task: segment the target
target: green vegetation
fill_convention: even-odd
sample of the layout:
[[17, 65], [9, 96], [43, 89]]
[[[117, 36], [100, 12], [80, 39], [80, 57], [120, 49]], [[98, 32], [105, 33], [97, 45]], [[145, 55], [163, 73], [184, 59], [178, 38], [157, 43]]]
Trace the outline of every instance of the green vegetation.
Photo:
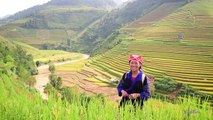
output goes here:
[[48, 69], [50, 69], [48, 70], [52, 73], [50, 74], [54, 74], [56, 69], [54, 68], [56, 67], [52, 64], [50, 64]]
[[155, 86], [156, 93], [159, 89], [159, 91], [165, 91], [166, 93], [170, 93], [175, 91], [178, 86], [178, 85], [177, 81], [173, 80], [170, 78], [159, 78], [161, 79], [156, 79], [154, 84]]
[[96, 84], [103, 87], [115, 87], [118, 85], [111, 83], [113, 82], [106, 81], [105, 79], [101, 79], [96, 77], [91, 77], [89, 78], [84, 79], [91, 82], [94, 82], [92, 83]]
[[178, 92], [178, 95], [182, 96], [185, 95], [192, 96], [196, 96], [202, 99], [206, 99], [206, 98], [210, 100], [210, 102], [212, 102], [212, 98], [213, 99], [211, 94], [204, 94], [202, 93], [198, 90], [193, 88], [188, 85], [184, 84], [186, 85], [182, 85], [180, 89], [180, 92]]
[[[0, 102], [0, 120], [11, 119], [21, 120], [26, 119], [34, 120], [41, 119], [55, 120], [74, 119], [88, 119], [94, 120], [101, 119], [105, 120], [120, 119], [132, 119], [141, 120], [145, 119], [162, 120], [166, 119], [177, 120], [213, 120], [213, 110], [210, 102], [212, 102], [213, 87], [213, 62], [212, 58], [213, 54], [212, 32], [212, 13], [213, 9], [211, 0], [196, 0], [178, 9], [182, 4], [174, 4], [175, 0], [171, 4], [162, 0], [151, 0], [150, 4], [139, 4], [141, 0], [137, 0], [115, 14], [110, 14], [101, 20], [95, 20], [93, 24], [84, 30], [78, 26], [65, 21], [69, 28], [65, 33], [63, 24], [57, 23], [62, 20], [59, 14], [54, 15], [59, 19], [50, 20], [52, 24], [46, 24], [45, 18], [32, 18], [16, 21], [0, 28], [0, 34], [12, 40], [22, 41], [36, 45], [44, 44], [43, 48], [55, 47], [55, 45], [46, 45], [46, 42], [53, 43], [57, 42], [62, 44], [56, 46], [74, 42], [78, 46], [81, 42], [90, 47], [80, 48], [83, 52], [93, 52], [94, 57], [87, 61], [80, 61], [74, 64], [68, 64], [63, 66], [57, 67], [50, 65], [49, 70], [51, 71], [50, 82], [45, 88], [45, 92], [49, 94], [49, 100], [43, 100], [35, 89], [32, 87], [36, 80], [31, 76], [37, 73], [34, 60], [39, 67], [40, 62], [56, 61], [79, 58], [81, 54], [50, 50], [39, 50], [22, 43], [17, 42], [11, 43], [0, 36], [0, 89], [1, 93]], [[91, 81], [101, 86], [113, 86], [109, 80], [114, 77], [119, 80], [123, 73], [129, 70], [128, 61], [129, 54], [139, 54], [143, 55], [143, 70], [147, 74], [155, 76], [155, 96], [146, 101], [143, 110], [135, 109], [129, 104], [124, 108], [118, 109], [118, 102], [112, 102], [100, 94], [90, 97], [80, 93], [74, 88], [62, 87], [62, 78], [54, 74], [56, 70], [61, 70], [76, 71], [80, 74], [90, 74], [86, 80]], [[148, 19], [145, 13], [149, 13], [152, 9], [157, 8], [163, 11], [169, 4], [175, 7], [175, 12], [164, 17], [165, 14], [148, 23], [142, 19], [135, 20], [143, 16]], [[158, 95], [165, 96], [173, 92], [178, 95], [176, 100], [169, 104], [167, 99], [161, 100], [157, 97]], [[50, 8], [54, 11], [66, 11], [69, 13], [79, 11], [79, 9], [63, 9], [59, 8]], [[70, 36], [79, 32], [81, 35], [77, 36], [75, 41], [67, 41], [67, 31]], [[97, 9], [84, 8], [87, 14]], [[43, 10], [40, 14], [48, 14], [49, 10]], [[156, 10], [149, 14], [154, 15], [161, 11]], [[106, 79], [100, 78], [96, 73], [103, 75]], [[126, 22], [134, 21], [133, 23], [123, 26]], [[146, 9], [140, 10], [142, 5], [146, 5]], [[118, 15], [114, 24], [112, 18]], [[74, 15], [70, 18], [78, 22]], [[69, 79], [81, 79], [75, 76]], [[100, 21], [102, 26], [96, 28]], [[34, 29], [28, 28], [29, 26], [40, 29]], [[114, 30], [122, 26], [121, 30]], [[89, 71], [89, 68], [96, 71]], [[54, 0], [56, 4], [61, 4]], [[131, 19], [129, 15], [134, 15]], [[179, 38], [179, 34], [184, 35]], [[87, 70], [84, 68], [86, 64]], [[82, 15], [83, 19], [86, 16]], [[134, 9], [127, 9], [129, 7]], [[115, 28], [111, 27], [115, 25]]]
[[34, 61], [40, 61], [44, 63], [53, 62], [61, 61], [70, 60], [77, 59], [83, 56], [81, 55], [83, 54], [77, 53], [73, 53], [57, 50], [40, 50], [39, 54], [40, 53], [41, 54], [35, 55], [35, 57]]
[[81, 55], [83, 54], [77, 53], [72, 53], [60, 50], [40, 50], [38, 49], [23, 43], [15, 41], [14, 43], [18, 45], [23, 49], [28, 52], [27, 53], [32, 55], [34, 59], [35, 62], [40, 65], [43, 63], [57, 62], [62, 61], [77, 59], [83, 56]]
[[72, 30], [77, 30], [77, 31], [81, 30], [89, 25], [90, 23], [99, 18], [105, 13], [105, 11], [100, 9], [89, 7], [78, 7], [74, 8], [66, 7], [57, 7], [52, 8], [43, 10], [38, 13], [40, 15], [35, 16], [30, 20], [26, 22], [21, 26], [25, 28], [46, 29], [64, 29], [64, 28]]
[[[212, 72], [213, 64], [212, 55], [213, 52], [212, 45], [213, 47], [212, 36], [213, 29], [207, 27], [212, 25], [212, 21], [211, 12], [213, 9], [211, 5], [212, 1], [207, 0], [203, 1], [196, 0], [178, 9], [179, 4], [169, 3], [162, 4], [160, 7], [161, 11], [154, 11], [151, 13], [146, 15], [140, 19], [126, 26], [119, 30], [119, 34], [114, 37], [112, 37], [115, 41], [119, 38], [122, 42], [103, 54], [98, 55], [90, 60], [88, 66], [94, 68], [107, 72], [111, 75], [119, 79], [123, 73], [129, 70], [128, 61], [127, 61], [130, 54], [138, 54], [142, 55], [144, 59], [143, 68], [146, 74], [155, 76], [156, 80], [167, 78], [169, 78], [164, 80], [177, 80], [178, 83], [187, 84], [193, 88], [204, 94], [213, 95], [213, 88], [212, 90], [213, 83], [213, 76]], [[163, 14], [158, 13], [167, 9], [170, 4], [175, 7], [176, 5], [176, 11], [164, 17], [164, 13]], [[150, 14], [155, 15], [155, 14], [162, 15], [157, 18], [153, 19]], [[168, 85], [169, 86], [162, 86], [166, 88], [171, 87], [171, 88], [170, 92], [174, 90], [175, 86], [172, 87]], [[97, 52], [98, 50], [102, 51], [104, 47], [102, 46], [95, 51]], [[163, 81], [155, 83], [156, 86], [162, 84]], [[180, 38], [177, 36], [181, 33], [184, 37]], [[145, 18], [153, 21], [151, 23], [146, 21]], [[196, 11], [198, 5], [200, 10], [200, 12]], [[205, 10], [211, 13], [207, 13], [203, 14]], [[201, 14], [202, 12], [203, 16], [199, 16], [196, 14]], [[158, 92], [164, 88], [159, 88]], [[123, 36], [123, 38], [117, 37], [119, 36]], [[162, 93], [168, 92], [167, 90]], [[123, 35], [129, 35], [126, 37]]]
[[[177, 104], [172, 104], [167, 102], [154, 99], [147, 101], [142, 111], [138, 107], [135, 113], [134, 110], [131, 106], [126, 106], [126, 108], [118, 110], [118, 103], [111, 102], [101, 95], [97, 95], [93, 97], [89, 97], [84, 94], [78, 93], [75, 89], [65, 88], [61, 88], [58, 79], [60, 77], [52, 76], [51, 80], [54, 80], [48, 86], [51, 90], [49, 98], [47, 101], [42, 100], [39, 94], [32, 88], [26, 86], [19, 80], [14, 78], [9, 74], [4, 72], [0, 72], [0, 90], [2, 93], [0, 99], [0, 119], [15, 119], [19, 120], [24, 119], [92, 119], [112, 119], [116, 118], [121, 119], [138, 119], [176, 119], [212, 119], [212, 108], [208, 103], [204, 101], [200, 105], [200, 100], [195, 98], [182, 98], [175, 103]], [[12, 56], [7, 58], [9, 60], [16, 56]], [[51, 70], [54, 74], [54, 65]], [[21, 54], [23, 58], [22, 53], [18, 52], [17, 55]], [[59, 87], [61, 89], [55, 89]]]
[[135, 113], [134, 110], [131, 106], [126, 106], [126, 108], [118, 110], [117, 104], [111, 102], [106, 99], [100, 95], [92, 97], [88, 97], [84, 94], [80, 94], [75, 91], [68, 88], [64, 88], [62, 94], [61, 92], [62, 97], [57, 97], [51, 94], [48, 101], [43, 101], [40, 96], [31, 89], [29, 89], [19, 83], [12, 80], [5, 74], [1, 74], [0, 81], [0, 91], [2, 91], [0, 102], [0, 113], [1, 119], [15, 119], [19, 120], [24, 119], [46, 119], [50, 120], [55, 119], [89, 119], [87, 120], [101, 119], [105, 120], [118, 118], [119, 119], [152, 119], [156, 120], [171, 119], [181, 120], [186, 119], [193, 120], [208, 119], [212, 120], [212, 107], [210, 107], [208, 103], [204, 102], [201, 105], [199, 99], [193, 98], [183, 98], [176, 102], [176, 104], [166, 103], [168, 102], [160, 101], [155, 99], [151, 99], [145, 103], [143, 110], [137, 109]]
[[[197, 1], [190, 4], [184, 7], [184, 9], [189, 9], [187, 10], [191, 11], [192, 14], [196, 16], [209, 16], [213, 15], [212, 7], [213, 3], [212, 4], [211, 0], [197, 0]], [[199, 4], [201, 6], [196, 6]]]
[[[106, 40], [112, 33], [116, 34], [116, 30], [122, 27], [126, 24], [130, 22], [134, 21], [139, 18], [146, 15], [147, 14], [160, 5], [166, 3], [170, 1], [164, 0], [149, 0], [149, 2], [148, 2], [145, 0], [136, 0], [132, 2], [130, 2], [124, 7], [120, 9], [115, 10], [106, 15], [98, 22], [93, 26], [91, 28], [84, 32], [81, 37], [79, 37], [77, 44], [73, 44], [77, 46], [77, 48], [81, 48], [80, 50], [83, 52], [87, 53], [91, 53], [96, 52], [97, 54], [97, 49], [101, 47], [99, 46], [104, 46]], [[184, 1], [185, 4], [185, 0], [180, 0], [183, 1]], [[93, 46], [98, 46], [94, 48]], [[108, 50], [111, 48], [109, 47], [107, 50]]]
[[56, 0], [52, 0], [47, 3], [42, 5], [38, 5], [22, 11], [15, 14], [4, 19], [0, 20], [0, 24], [7, 24], [7, 23], [12, 21], [12, 22], [16, 20], [24, 19], [30, 16], [30, 17], [36, 14], [41, 11], [51, 8], [58, 7], [65, 7], [69, 6], [70, 8], [77, 7], [87, 6], [88, 7], [99, 8], [103, 9], [104, 8], [113, 8], [117, 5], [111, 0], [93, 0], [93, 2], [92, 2], [88, 0]]
[[85, 65], [87, 61], [86, 60], [82, 60], [80, 61], [73, 63], [75, 64], [71, 63], [64, 65], [56, 67], [56, 70], [69, 71], [80, 71]]
[[[25, 43], [41, 49], [53, 49], [70, 51], [72, 43], [73, 44], [74, 44], [72, 41], [76, 35], [80, 34], [83, 30], [89, 26], [95, 21], [99, 19], [107, 12], [105, 9], [101, 8], [97, 8], [89, 6], [65, 6], [67, 7], [61, 6], [54, 6], [50, 7], [44, 8], [23, 18], [23, 19], [19, 18], [18, 20], [12, 21], [9, 23], [0, 27], [0, 35], [4, 37], [9, 40], [17, 41]], [[69, 38], [70, 42], [68, 43], [67, 41]]]
[[1, 41], [0, 46], [0, 65], [0, 73], [6, 74], [10, 76], [15, 75], [16, 75], [26, 81], [31, 79], [31, 75], [33, 75], [37, 74], [37, 71], [35, 65], [33, 61], [33, 59], [32, 55], [27, 54], [21, 47], [12, 45], [10, 42], [1, 37], [0, 36]]
[[48, 83], [45, 87], [44, 92], [49, 95], [52, 93], [57, 93], [57, 90], [60, 90], [62, 87], [62, 78], [56, 75], [55, 74], [55, 66], [51, 64], [50, 66], [49, 64], [49, 70], [51, 73], [49, 76], [50, 83]]

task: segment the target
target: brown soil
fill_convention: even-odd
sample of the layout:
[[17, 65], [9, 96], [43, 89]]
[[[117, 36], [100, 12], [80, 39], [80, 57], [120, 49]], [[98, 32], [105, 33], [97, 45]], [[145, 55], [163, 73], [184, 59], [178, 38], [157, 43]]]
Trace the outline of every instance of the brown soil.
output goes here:
[[[65, 71], [57, 71], [56, 74], [61, 77], [62, 77], [63, 85], [64, 86], [73, 87], [77, 87], [80, 93], [84, 93], [84, 92], [88, 95], [102, 94], [108, 98], [109, 98], [115, 101], [120, 99], [117, 94], [117, 89], [112, 87], [106, 87], [100, 86], [92, 82], [85, 80], [86, 78], [94, 76], [99, 76], [103, 75], [89, 67], [84, 67], [83, 70], [88, 72], [85, 74], [81, 73], [84, 71], [79, 72]], [[43, 65], [38, 68], [39, 74], [35, 76], [36, 78], [37, 83], [36, 83], [35, 87], [40, 93], [43, 99], [48, 99], [48, 95], [44, 93], [44, 89], [46, 84], [49, 83], [49, 78], [50, 73], [48, 69], [48, 65]], [[60, 62], [62, 63], [56, 63], [55, 66], [59, 66], [61, 65], [79, 61], [80, 60], [87, 59], [90, 57], [85, 55], [81, 59], [70, 61]]]
[[84, 79], [86, 78], [94, 76], [91, 74], [87, 76], [79, 72], [63, 71], [57, 71], [57, 75], [62, 77], [63, 82], [63, 86], [73, 87], [77, 87], [79, 91], [79, 92], [84, 93], [84, 92], [89, 95], [102, 94], [107, 97], [115, 101], [120, 99], [117, 94], [117, 88], [110, 87], [106, 87], [100, 86], [92, 82], [87, 81], [87, 80]]

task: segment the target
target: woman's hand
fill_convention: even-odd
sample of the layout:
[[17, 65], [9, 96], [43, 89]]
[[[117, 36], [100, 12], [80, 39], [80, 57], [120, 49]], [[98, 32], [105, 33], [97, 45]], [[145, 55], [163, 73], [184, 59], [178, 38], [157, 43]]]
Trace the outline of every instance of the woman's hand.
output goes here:
[[122, 90], [121, 93], [122, 93], [122, 97], [126, 97], [130, 95], [124, 90]]
[[138, 93], [134, 93], [129, 95], [129, 99], [135, 99], [141, 95]]

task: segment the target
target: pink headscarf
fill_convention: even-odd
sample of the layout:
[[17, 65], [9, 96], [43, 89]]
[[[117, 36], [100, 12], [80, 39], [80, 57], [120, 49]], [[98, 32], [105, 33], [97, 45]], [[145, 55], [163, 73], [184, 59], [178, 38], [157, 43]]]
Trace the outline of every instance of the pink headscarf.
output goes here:
[[142, 56], [138, 55], [130, 55], [129, 60], [129, 62], [133, 60], [135, 60], [141, 63], [143, 62]]

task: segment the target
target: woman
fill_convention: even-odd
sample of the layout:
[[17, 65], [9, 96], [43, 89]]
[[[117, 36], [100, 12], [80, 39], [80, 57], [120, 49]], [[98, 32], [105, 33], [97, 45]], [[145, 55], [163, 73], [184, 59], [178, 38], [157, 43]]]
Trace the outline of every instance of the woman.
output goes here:
[[151, 93], [150, 90], [150, 83], [148, 77], [147, 78], [141, 69], [142, 61], [142, 56], [136, 55], [131, 55], [129, 59], [129, 60], [130, 71], [124, 74], [118, 86], [118, 95], [123, 97], [122, 98], [119, 108], [120, 107], [124, 106], [128, 101], [131, 101], [132, 104], [135, 108], [137, 104], [138, 105], [139, 105], [141, 109], [143, 105], [143, 101], [148, 99], [149, 98]]

